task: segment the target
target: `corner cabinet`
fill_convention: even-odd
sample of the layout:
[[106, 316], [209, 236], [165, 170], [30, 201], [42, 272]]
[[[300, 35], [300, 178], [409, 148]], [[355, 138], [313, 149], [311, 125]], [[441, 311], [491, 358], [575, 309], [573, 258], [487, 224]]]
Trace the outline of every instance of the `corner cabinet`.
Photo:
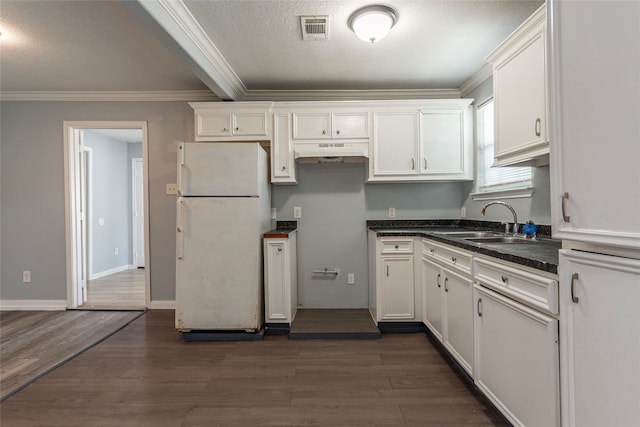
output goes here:
[[285, 324], [288, 328], [294, 320], [297, 309], [297, 278], [296, 245], [296, 231], [288, 233], [288, 237], [265, 237], [263, 241], [264, 251], [265, 315], [265, 322], [269, 327], [269, 324]]
[[385, 108], [373, 112], [373, 155], [370, 161], [368, 182], [413, 182], [473, 180], [473, 144], [471, 128], [470, 99], [458, 100], [425, 100], [413, 103], [392, 103]]
[[271, 139], [270, 115], [271, 102], [253, 102], [231, 103], [217, 102], [189, 103], [194, 110], [195, 128], [195, 141], [262, 141]]
[[547, 127], [548, 120], [547, 85], [546, 23], [545, 5], [544, 4], [487, 57], [487, 61], [493, 65], [493, 76], [495, 111], [494, 116], [495, 129], [494, 166], [532, 165], [537, 166], [549, 163], [549, 141]]

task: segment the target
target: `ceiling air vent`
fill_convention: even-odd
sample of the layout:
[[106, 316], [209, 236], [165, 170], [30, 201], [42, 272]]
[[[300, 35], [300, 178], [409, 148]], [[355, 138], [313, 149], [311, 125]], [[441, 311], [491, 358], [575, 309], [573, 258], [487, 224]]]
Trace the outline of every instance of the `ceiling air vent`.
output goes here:
[[302, 36], [303, 40], [329, 40], [329, 25], [330, 21], [328, 15], [323, 15], [321, 16], [300, 16], [301, 22]]

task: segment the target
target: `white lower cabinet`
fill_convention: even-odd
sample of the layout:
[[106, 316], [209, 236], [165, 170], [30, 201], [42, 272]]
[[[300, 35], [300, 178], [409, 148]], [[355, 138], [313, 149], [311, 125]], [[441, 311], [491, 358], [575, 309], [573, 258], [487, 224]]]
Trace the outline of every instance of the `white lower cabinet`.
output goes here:
[[296, 232], [290, 232], [288, 238], [263, 238], [264, 250], [265, 307], [265, 323], [292, 323], [297, 310], [297, 283], [296, 260]]
[[469, 375], [473, 375], [473, 318], [472, 295], [472, 280], [464, 275], [455, 273], [423, 257], [423, 269], [422, 273], [423, 289], [423, 318], [425, 324], [437, 338], [443, 343], [445, 347]]
[[474, 287], [475, 325], [475, 382], [478, 387], [515, 426], [540, 426], [551, 427], [560, 425], [558, 321], [555, 317], [533, 309], [482, 286], [482, 282], [476, 279]]
[[640, 426], [640, 260], [564, 249], [560, 253], [560, 298], [562, 346], [561, 353], [563, 426], [622, 426]]

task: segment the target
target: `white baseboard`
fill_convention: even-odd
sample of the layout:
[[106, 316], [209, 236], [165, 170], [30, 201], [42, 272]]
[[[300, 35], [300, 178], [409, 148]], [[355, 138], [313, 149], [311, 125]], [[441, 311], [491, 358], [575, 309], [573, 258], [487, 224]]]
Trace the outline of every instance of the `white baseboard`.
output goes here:
[[103, 272], [95, 273], [91, 275], [90, 274], [89, 280], [94, 280], [114, 274], [124, 271], [129, 270], [134, 268], [133, 265], [124, 265], [112, 269], [101, 271]]
[[5, 299], [0, 301], [0, 311], [63, 311], [67, 309], [67, 300], [9, 300]]
[[150, 309], [169, 309], [174, 310], [175, 308], [175, 301], [171, 300], [156, 300], [150, 302]]

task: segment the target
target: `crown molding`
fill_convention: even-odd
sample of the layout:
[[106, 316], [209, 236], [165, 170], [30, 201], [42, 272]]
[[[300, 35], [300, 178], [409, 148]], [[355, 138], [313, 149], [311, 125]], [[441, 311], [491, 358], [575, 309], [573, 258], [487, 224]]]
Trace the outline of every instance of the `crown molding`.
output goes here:
[[5, 101], [138, 101], [147, 102], [170, 101], [217, 101], [221, 100], [212, 92], [207, 90], [187, 90], [183, 91], [5, 91], [0, 93], [0, 100]]
[[367, 100], [414, 99], [437, 99], [460, 98], [460, 91], [457, 89], [400, 89], [396, 90], [248, 90], [242, 100], [245, 101], [316, 101], [339, 100]]
[[487, 62], [483, 67], [479, 70], [470, 78], [467, 81], [463, 82], [459, 89], [460, 91], [461, 97], [465, 97], [483, 83], [489, 78], [493, 75], [493, 66]]

